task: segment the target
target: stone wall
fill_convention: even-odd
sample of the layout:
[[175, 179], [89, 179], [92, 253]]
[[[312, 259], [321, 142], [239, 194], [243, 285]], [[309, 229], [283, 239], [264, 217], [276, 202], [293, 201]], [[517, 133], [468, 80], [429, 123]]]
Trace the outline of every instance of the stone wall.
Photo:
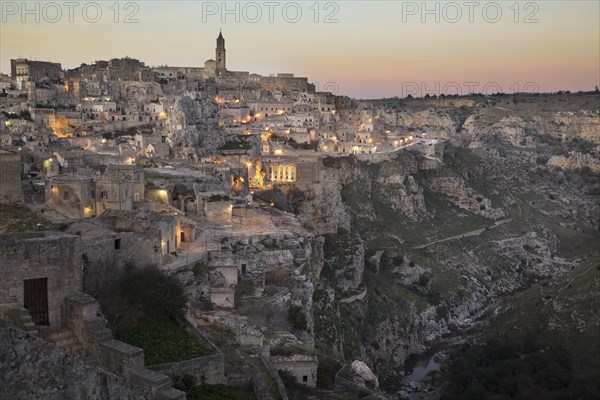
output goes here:
[[249, 226], [258, 227], [267, 224], [271, 223], [270, 217], [266, 217], [258, 213], [256, 209], [252, 207], [233, 207], [232, 212], [231, 219], [233, 224], [244, 226]]
[[4, 203], [23, 202], [23, 194], [21, 180], [21, 158], [19, 153], [6, 150], [0, 149], [0, 203]]
[[147, 265], [161, 266], [162, 262], [161, 242], [159, 230], [153, 229], [145, 232], [121, 232], [110, 235], [106, 235], [87, 237], [82, 237], [82, 252], [87, 258], [92, 268], [95, 265], [105, 263], [115, 264], [121, 267], [128, 264], [138, 267], [143, 267]]
[[272, 363], [268, 353], [270, 351], [265, 347], [261, 352], [260, 358], [263, 363], [271, 376], [275, 381], [280, 395], [282, 400], [288, 400], [287, 394], [285, 388], [285, 386], [282, 381], [277, 368], [276, 369], [273, 363]]
[[214, 350], [215, 354], [183, 361], [150, 366], [147, 368], [153, 371], [160, 372], [172, 376], [192, 375], [200, 382], [208, 384], [226, 384], [227, 380], [225, 376], [224, 357], [223, 353], [203, 334], [197, 328], [197, 322], [190, 316], [186, 316], [185, 320], [192, 334], [207, 343]]
[[162, 254], [165, 255], [174, 252], [181, 247], [181, 242], [180, 238], [181, 234], [181, 226], [180, 219], [174, 214], [151, 214], [150, 223], [152, 227], [160, 231], [162, 250]]
[[231, 201], [212, 201], [214, 202], [206, 201], [205, 204], [205, 213], [207, 218], [211, 220], [226, 222], [231, 221], [232, 209], [232, 205]]
[[219, 329], [224, 331], [228, 331], [235, 335], [236, 342], [242, 346], [257, 347], [263, 347], [264, 337], [260, 331], [244, 323], [236, 323], [236, 321], [232, 319], [225, 319], [221, 320], [217, 318], [212, 318], [205, 316], [196, 316], [198, 321], [202, 321], [207, 325], [213, 325]]
[[47, 207], [55, 209], [66, 217], [72, 219], [87, 218], [96, 214], [96, 203], [92, 195], [95, 189], [95, 184], [91, 178], [75, 174], [64, 174], [49, 178], [45, 184], [45, 203]]
[[271, 361], [277, 370], [281, 371], [283, 370], [288, 371], [291, 375], [295, 377], [298, 383], [311, 387], [316, 387], [317, 381], [317, 376], [318, 362], [315, 356], [293, 355], [289, 356], [271, 356]]
[[235, 308], [235, 288], [211, 288], [210, 293], [210, 302], [219, 307], [228, 308]]
[[95, 359], [98, 364], [109, 371], [116, 373], [124, 377], [130, 382], [143, 387], [147, 390], [149, 399], [163, 400], [185, 400], [185, 394], [171, 387], [169, 377], [159, 372], [150, 370], [145, 366], [143, 349], [121, 342], [112, 338], [112, 333], [106, 326], [106, 321], [100, 311], [98, 302], [89, 295], [81, 293], [69, 296], [66, 300], [66, 318], [68, 327], [78, 340], [87, 354]]
[[211, 283], [212, 288], [233, 288], [237, 285], [238, 281], [238, 267], [234, 265], [215, 265], [213, 268], [212, 266], [210, 271]]
[[203, 357], [177, 362], [148, 366], [148, 370], [160, 372], [166, 375], [175, 376], [189, 375], [193, 376], [200, 382], [208, 384], [225, 384], [224, 371], [224, 361], [223, 354], [220, 353], [209, 356]]
[[76, 399], [99, 400], [121, 399], [138, 400], [147, 399], [147, 391], [141, 387], [130, 384], [122, 378], [104, 370], [96, 368], [70, 356], [61, 350], [42, 340], [12, 327], [7, 323], [0, 320], [0, 371], [2, 391], [1, 397], [7, 399], [50, 400]]
[[21, 309], [24, 305], [25, 280], [34, 279], [47, 279], [48, 319], [49, 324], [61, 324], [65, 310], [64, 305], [64, 297], [79, 292], [82, 288], [82, 282], [81, 271], [82, 263], [81, 242], [78, 236], [66, 234], [61, 232], [41, 232], [35, 233], [0, 234], [0, 316], [12, 309]]

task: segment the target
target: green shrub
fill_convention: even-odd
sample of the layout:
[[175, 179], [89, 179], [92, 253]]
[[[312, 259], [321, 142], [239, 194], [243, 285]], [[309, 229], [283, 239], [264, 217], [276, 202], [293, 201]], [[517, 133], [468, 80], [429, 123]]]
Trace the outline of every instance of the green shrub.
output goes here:
[[447, 374], [449, 384], [442, 399], [524, 399], [538, 400], [547, 399], [584, 399], [600, 398], [600, 384], [597, 376], [586, 375], [573, 369], [569, 354], [563, 348], [557, 347], [542, 350], [531, 340], [526, 340], [520, 343], [504, 339], [491, 341], [481, 345], [466, 345], [456, 354]]
[[117, 339], [137, 347], [144, 349], [144, 353], [146, 365], [154, 365], [172, 362], [182, 361], [209, 355], [213, 353], [212, 349], [205, 343], [195, 336], [189, 333], [175, 321], [154, 319], [141, 321], [138, 325], [120, 329], [114, 330], [114, 337]]
[[196, 277], [204, 275], [207, 273], [208, 273], [208, 266], [205, 264], [201, 262], [197, 262], [192, 269], [193, 272]]
[[190, 375], [185, 375], [181, 376], [173, 377], [173, 387], [186, 393], [186, 398], [189, 400], [256, 400], [256, 397], [251, 386], [239, 387], [226, 386], [221, 384], [213, 385], [209, 385], [205, 384], [199, 385], [195, 377]]
[[164, 320], [174, 317], [182, 317], [187, 298], [182, 283], [175, 277], [167, 274], [154, 266], [148, 266], [141, 268], [136, 268], [130, 265], [120, 268], [114, 264], [108, 262], [85, 266], [83, 283], [84, 291], [98, 300], [111, 328], [116, 329], [137, 325], [140, 320], [156, 318]]
[[306, 316], [302, 307], [294, 305], [290, 305], [288, 309], [288, 320], [294, 329], [300, 330], [302, 331], [306, 330], [308, 326], [308, 322]]

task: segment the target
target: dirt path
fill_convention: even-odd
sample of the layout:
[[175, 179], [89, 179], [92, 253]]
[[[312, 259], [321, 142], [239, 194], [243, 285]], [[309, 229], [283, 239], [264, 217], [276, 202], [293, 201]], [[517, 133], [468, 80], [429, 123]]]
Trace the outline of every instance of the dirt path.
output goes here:
[[423, 245], [414, 247], [414, 249], [422, 249], [436, 244], [467, 237], [478, 236], [482, 233], [487, 229], [492, 229], [502, 225], [512, 220], [510, 219], [506, 219], [504, 220], [496, 221], [493, 225], [464, 233], [462, 234], [453, 236], [427, 243]]

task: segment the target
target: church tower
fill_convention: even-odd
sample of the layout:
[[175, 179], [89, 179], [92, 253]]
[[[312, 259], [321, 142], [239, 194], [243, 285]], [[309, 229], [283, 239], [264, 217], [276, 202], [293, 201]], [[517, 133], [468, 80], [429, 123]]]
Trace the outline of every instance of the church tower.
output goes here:
[[216, 56], [216, 75], [221, 76], [225, 73], [226, 69], [226, 57], [225, 40], [220, 31], [219, 35], [217, 39]]

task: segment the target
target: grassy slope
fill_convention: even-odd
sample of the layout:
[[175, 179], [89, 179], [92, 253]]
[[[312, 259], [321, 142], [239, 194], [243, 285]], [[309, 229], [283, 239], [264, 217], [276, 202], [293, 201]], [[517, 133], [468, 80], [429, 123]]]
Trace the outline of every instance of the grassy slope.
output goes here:
[[0, 233], [12, 233], [37, 231], [52, 230], [52, 226], [50, 222], [33, 212], [25, 206], [13, 204], [0, 204]]
[[534, 336], [545, 346], [559, 345], [567, 349], [579, 366], [586, 369], [593, 368], [600, 374], [600, 256], [597, 252], [590, 259], [558, 279], [544, 282], [514, 296], [510, 301], [510, 306], [499, 314], [487, 329], [486, 334], [489, 338], [505, 336], [518, 340], [524, 340], [530, 336]]
[[[441, 297], [449, 296], [459, 303], [468, 297], [460, 277], [461, 272], [452, 266], [475, 256], [482, 268], [478, 275], [506, 269], [516, 261], [506, 259], [499, 255], [494, 241], [521, 236], [532, 231], [537, 231], [540, 237], [546, 237], [549, 230], [560, 238], [556, 256], [569, 258], [588, 254], [595, 249], [597, 242], [597, 233], [572, 229], [559, 225], [571, 221], [559, 215], [561, 204], [550, 200], [544, 189], [538, 190], [525, 184], [494, 180], [484, 177], [475, 165], [484, 161], [467, 149], [459, 149], [447, 159], [448, 167], [441, 173], [451, 176], [463, 176], [467, 167], [471, 173], [469, 179], [465, 178], [466, 184], [491, 200], [494, 207], [502, 207], [511, 221], [496, 228], [485, 230], [481, 235], [450, 241], [418, 250], [413, 247], [435, 240], [491, 226], [494, 221], [468, 212], [451, 203], [448, 198], [427, 188], [428, 172], [420, 171], [413, 176], [423, 189], [427, 210], [434, 217], [418, 222], [414, 222], [405, 217], [401, 211], [394, 211], [380, 201], [385, 195], [394, 195], [389, 187], [381, 188], [377, 182], [377, 178], [391, 169], [403, 169], [401, 160], [361, 166], [368, 171], [372, 187], [360, 181], [345, 186], [342, 192], [343, 201], [354, 213], [353, 227], [365, 241], [367, 257], [382, 248], [389, 259], [395, 255], [404, 255], [417, 264], [430, 269], [426, 276], [431, 280], [426, 290], [417, 286], [404, 286], [395, 281], [394, 275], [383, 269], [379, 275], [366, 271], [365, 283], [369, 291], [368, 302], [368, 323], [375, 324], [384, 320], [391, 310], [397, 313], [407, 301], [414, 303], [419, 311], [429, 304], [437, 304]], [[353, 310], [344, 309], [343, 313], [350, 322], [345, 326], [338, 326], [335, 322], [336, 306], [329, 312], [316, 313], [325, 316], [324, 321], [317, 321], [317, 328], [335, 328], [333, 336], [344, 337], [344, 353], [350, 353], [356, 350], [356, 345], [362, 338], [353, 324]], [[364, 206], [367, 202], [372, 204], [376, 219], [372, 221], [362, 217]], [[515, 202], [511, 207], [506, 204], [509, 199]], [[391, 234], [403, 240], [403, 245]]]

